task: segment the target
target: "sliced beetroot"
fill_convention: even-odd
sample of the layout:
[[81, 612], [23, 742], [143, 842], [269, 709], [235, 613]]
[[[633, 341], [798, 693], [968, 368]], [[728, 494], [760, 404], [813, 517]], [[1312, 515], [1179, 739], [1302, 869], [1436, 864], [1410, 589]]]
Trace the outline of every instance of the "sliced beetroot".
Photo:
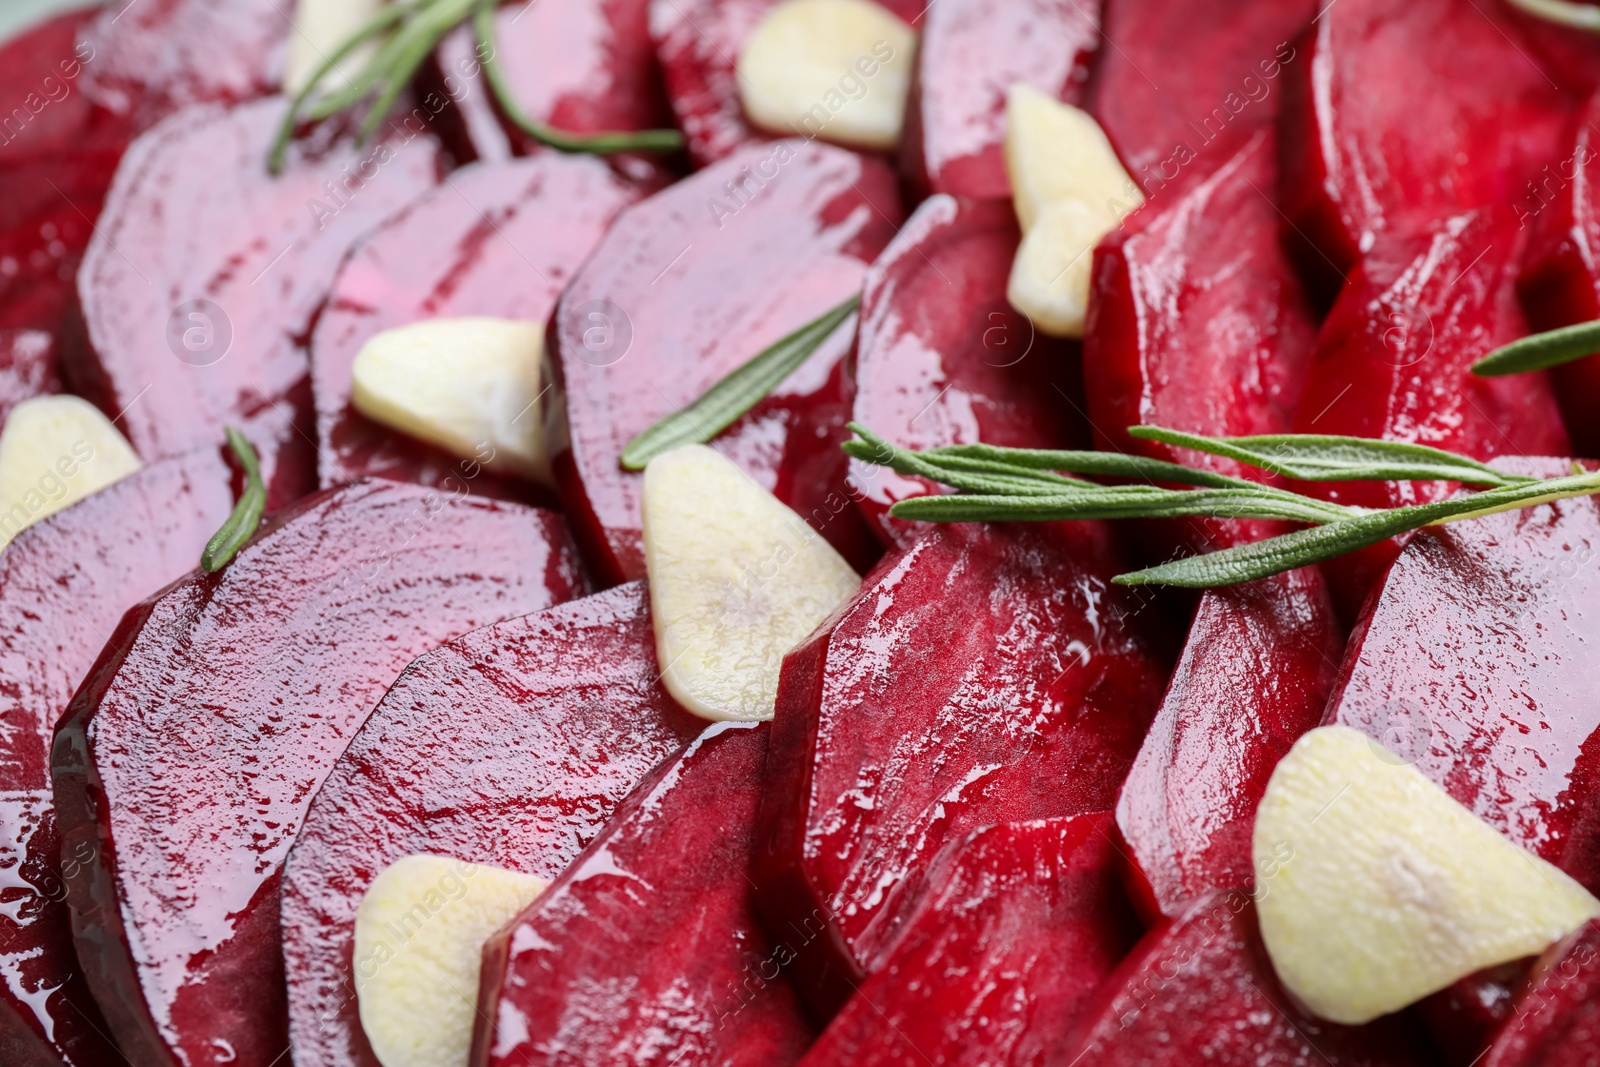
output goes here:
[[[1593, 891], [1600, 890], [1600, 841], [1593, 814], [1600, 797], [1600, 711], [1591, 696], [1600, 685], [1600, 667], [1591, 651], [1600, 634], [1600, 580], [1593, 562], [1600, 549], [1600, 506], [1588, 497], [1431, 529], [1412, 538], [1371, 600], [1351, 641], [1325, 721], [1351, 726], [1386, 744], [1508, 837], [1565, 870]], [[1568, 460], [1502, 460], [1504, 468], [1547, 477], [1571, 472]]]
[[1444, 1061], [1452, 1067], [1475, 1067], [1515, 1010], [1516, 999], [1527, 986], [1531, 960], [1519, 960], [1474, 973], [1427, 997], [1417, 1005], [1417, 1012]]
[[[623, 212], [563, 295], [550, 330], [557, 389], [550, 398], [548, 431], [555, 473], [570, 520], [594, 572], [607, 584], [644, 576], [639, 505], [642, 475], [621, 470], [618, 456], [634, 436], [703, 394], [710, 386], [767, 347], [859, 292], [867, 265], [885, 248], [902, 218], [892, 172], [878, 162], [829, 146], [785, 141], [748, 148]], [[870, 536], [850, 506], [840, 445], [848, 415], [842, 364], [854, 333], [852, 318], [769, 396], [710, 443], [806, 519], [859, 567], [871, 562]]]
[[[1600, 133], [1600, 97], [1592, 97], [1579, 114], [1574, 141], [1559, 161], [1548, 164], [1512, 206], [1529, 235], [1518, 288], [1531, 326], [1540, 331], [1600, 319], [1600, 194], [1595, 181], [1600, 175]], [[1600, 456], [1600, 421], [1594, 414], [1600, 407], [1600, 357], [1591, 357], [1550, 371], [1575, 451], [1585, 456]]]
[[[578, 133], [670, 127], [672, 117], [662, 92], [648, 22], [649, 0], [526, 0], [501, 6], [494, 17], [500, 65], [524, 113], [559, 130]], [[464, 27], [445, 37], [422, 84], [451, 102], [438, 113], [441, 131], [465, 157], [492, 161], [539, 151], [536, 141], [505, 118], [489, 91], [470, 28]], [[627, 169], [647, 176], [653, 168], [637, 159], [626, 160]]]
[[1594, 1062], [1596, 1048], [1600, 1046], [1600, 920], [1593, 920], [1546, 951], [1534, 968], [1531, 982], [1518, 998], [1512, 1012], [1483, 1063], [1485, 1067], [1586, 1067]]
[[1071, 1040], [1060, 1053], [1059, 1062], [1088, 1067], [1123, 1065], [1130, 1067], [1189, 1067], [1195, 1063], [1250, 1064], [1254, 1067], [1308, 1067], [1327, 1063], [1339, 1067], [1424, 1067], [1435, 1060], [1406, 1016], [1389, 1016], [1358, 1028], [1331, 1024], [1312, 1017], [1295, 1007], [1277, 980], [1258, 933], [1254, 906], [1248, 894], [1231, 890], [1200, 897], [1174, 921], [1148, 934], [1102, 989]]
[[1383, 0], [1340, 0], [1326, 6], [1300, 47], [1305, 53], [1290, 68], [1290, 101], [1283, 113], [1283, 207], [1295, 236], [1311, 245], [1304, 263], [1313, 272], [1349, 271], [1382, 234], [1400, 235], [1430, 229], [1436, 221], [1465, 210], [1518, 201], [1526, 181], [1560, 152], [1570, 102], [1518, 43], [1519, 31], [1497, 5], [1425, 0], [1396, 5]]
[[0, 426], [13, 408], [24, 400], [61, 391], [54, 339], [48, 332], [23, 329], [0, 329]]
[[1052, 1062], [1083, 1009], [1137, 939], [1141, 929], [1119, 885], [1111, 817], [1099, 813], [984, 828], [948, 848], [929, 877], [930, 891], [883, 962], [847, 1003], [802, 1062], [808, 1067], [921, 1067], [929, 1062], [997, 1067]]
[[261, 453], [271, 509], [307, 491], [314, 477], [308, 362], [302, 346], [348, 247], [367, 230], [435, 183], [436, 154], [426, 139], [378, 144], [359, 153], [327, 129], [296, 147], [282, 176], [268, 175], [264, 156], [286, 105], [276, 98], [229, 110], [210, 106], [183, 111], [141, 136], [126, 155], [77, 283], [85, 334], [63, 352], [70, 378], [113, 417], [139, 453], [149, 460], [220, 440], [226, 423], [239, 426]]
[[[976, 442], [1015, 447], [1078, 448], [1087, 446], [1078, 344], [1037, 334], [1028, 319], [1011, 308], [1004, 293], [1020, 236], [1013, 209], [1006, 201], [973, 202], [938, 194], [923, 203], [873, 265], [865, 280], [856, 358], [853, 418], [899, 446], [922, 448]], [[881, 538], [908, 545], [928, 526], [888, 517], [888, 509], [895, 501], [931, 491], [931, 483], [851, 460], [849, 478], [856, 500]]]
[[1117, 819], [1138, 905], [1147, 915], [1173, 917], [1208, 890], [1251, 884], [1253, 873], [1252, 835], [1255, 810], [1276, 764], [1300, 735], [1320, 722], [1343, 647], [1343, 635], [1319, 571], [1303, 569], [1258, 582], [1208, 592], [1201, 599], [1162, 704], [1123, 785], [1117, 807]]
[[[1528, 332], [1514, 293], [1517, 235], [1509, 212], [1472, 212], [1441, 221], [1430, 234], [1381, 240], [1350, 276], [1320, 334], [1294, 429], [1300, 432], [1348, 435], [1420, 443], [1484, 459], [1506, 454], [1563, 455], [1569, 448], [1552, 391], [1543, 373], [1485, 380], [1471, 374], [1470, 366], [1493, 349]], [[1396, 554], [1399, 542], [1391, 541], [1324, 564], [1342, 614], [1352, 619], [1368, 589]], [[1444, 483], [1347, 482], [1312, 487], [1323, 496], [1341, 503], [1377, 507], [1428, 502], [1450, 490]]]
[[383, 868], [405, 855], [432, 852], [554, 879], [606, 823], [613, 809], [661, 762], [690, 742], [706, 724], [680, 710], [661, 686], [646, 590], [637, 583], [470, 633], [417, 660], [395, 683], [333, 769], [313, 803], [285, 868], [282, 912], [292, 1051], [295, 1062], [330, 1067], [377, 1066], [357, 1016], [352, 953], [355, 913], [365, 889]]
[[119, 0], [104, 7], [82, 33], [83, 44], [92, 54], [84, 87], [96, 101], [116, 112], [131, 116], [144, 129], [178, 109], [197, 103], [236, 103], [273, 93], [280, 85], [294, 8], [284, 0]]
[[1109, 531], [1098, 524], [943, 525], [876, 571], [860, 592], [784, 661], [762, 815], [762, 844], [756, 875], [770, 929], [809, 928], [813, 939], [797, 948], [797, 973], [824, 1018], [881, 962], [925, 884], [929, 868], [941, 846], [984, 825], [1109, 809], [1158, 702], [1167, 667], [1145, 630], [1151, 618], [1134, 618], [1141, 606], [1109, 579], [1122, 569]]
[[1089, 95], [1089, 108], [1102, 124], [1132, 177], [1153, 198], [1217, 167], [1240, 141], [1274, 121], [1283, 97], [1286, 73], [1306, 61], [1295, 41], [1320, 5], [1314, 0], [1247, 0], [1237, 3], [1184, 0], [1105, 0], [1102, 21], [1106, 46], [1101, 49]]
[[[0, 1059], [10, 1067], [106, 1067], [122, 1061], [104, 1035], [105, 1025], [78, 968], [62, 879], [62, 854], [53, 810], [48, 754], [51, 732], [125, 609], [196, 567], [204, 545], [232, 508], [228, 469], [217, 452], [206, 450], [153, 464], [20, 532], [0, 557], [0, 708], [0, 966], [7, 978], [0, 986]], [[69, 852], [65, 858], [69, 871], [92, 859], [92, 852]]]
[[1099, 0], [940, 0], [925, 9], [901, 152], [902, 166], [917, 190], [984, 199], [1009, 199], [1012, 193], [1003, 158], [1007, 93], [1011, 85], [1024, 82], [1069, 103], [1080, 104], [1099, 42]]
[[814, 1036], [797, 994], [782, 972], [794, 949], [760, 931], [747, 877], [770, 728], [765, 724], [718, 723], [638, 788], [589, 846], [538, 900], [486, 944], [472, 1062], [477, 1067], [619, 1063], [687, 1067], [782, 1067], [798, 1060]]
[[[695, 164], [703, 167], [726, 157], [740, 147], [767, 139], [769, 135], [751, 128], [743, 114], [735, 65], [746, 40], [779, 0], [650, 0], [649, 23], [670, 104], [686, 137], [689, 152]], [[883, 6], [917, 29], [926, 5], [924, 0], [880, 0]]]
[[64, 855], [90, 857], [65, 879], [80, 962], [124, 1052], [141, 1065], [203, 1063], [220, 1054], [241, 1065], [274, 1063], [286, 1044], [278, 904], [281, 866], [317, 788], [394, 676], [416, 655], [473, 628], [560, 602], [577, 592], [580, 580], [558, 516], [517, 506], [447, 498], [432, 490], [386, 482], [364, 482], [309, 498], [276, 518], [223, 572], [197, 573], [127, 612], [78, 693], [56, 734], [51, 766]]
[[356, 412], [350, 404], [352, 367], [359, 349], [377, 332], [431, 317], [474, 315], [524, 319], [544, 324], [561, 292], [618, 212], [638, 194], [598, 160], [547, 153], [536, 159], [467, 166], [390, 219], [351, 252], [333, 285], [311, 341], [311, 368], [317, 410], [320, 482], [326, 488], [367, 474], [496, 496], [527, 496], [524, 485], [484, 472], [480, 466], [384, 428]]

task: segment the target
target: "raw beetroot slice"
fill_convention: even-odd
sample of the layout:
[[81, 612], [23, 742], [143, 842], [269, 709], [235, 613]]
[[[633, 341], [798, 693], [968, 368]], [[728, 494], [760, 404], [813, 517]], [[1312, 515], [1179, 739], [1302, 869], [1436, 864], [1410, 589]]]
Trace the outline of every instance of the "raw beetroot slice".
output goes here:
[[25, 329], [0, 329], [0, 426], [18, 404], [29, 398], [61, 392], [54, 338], [48, 332]]
[[902, 167], [918, 190], [982, 199], [1010, 199], [1011, 189], [1002, 154], [1007, 93], [1012, 84], [1025, 83], [1069, 103], [1080, 104], [1099, 42], [1099, 4], [1091, 0], [940, 0], [926, 6], [901, 151]]
[[513, 505], [448, 500], [431, 489], [366, 481], [310, 498], [279, 516], [219, 574], [195, 574], [128, 612], [76, 696], [54, 739], [52, 770], [65, 857], [87, 849], [91, 858], [66, 880], [79, 958], [123, 1051], [143, 1066], [204, 1063], [221, 1054], [241, 1065], [273, 1064], [284, 1048], [284, 1000], [278, 911], [281, 865], [319, 784], [393, 678], [413, 657], [466, 630], [563, 601], [579, 589], [575, 562], [558, 516]]
[[1518, 42], [1519, 32], [1497, 5], [1428, 0], [1397, 4], [1382, 0], [1340, 0], [1325, 5], [1289, 74], [1290, 99], [1284, 110], [1283, 207], [1295, 235], [1312, 245], [1304, 264], [1314, 272], [1349, 271], [1383, 233], [1402, 236], [1464, 210], [1514, 202], [1528, 179], [1560, 150], [1570, 103]]
[[[194, 568], [206, 541], [230, 512], [229, 472], [217, 451], [204, 450], [149, 466], [22, 531], [0, 556], [0, 617], [6, 620], [0, 639], [0, 974], [0, 1059], [10, 1067], [95, 1067], [120, 1062], [78, 968], [61, 877], [62, 859], [52, 802], [48, 750], [54, 726], [126, 608]], [[90, 853], [72, 852], [66, 858], [69, 871], [93, 858]]]
[[269, 509], [295, 499], [312, 483], [311, 401], [303, 343], [346, 250], [358, 236], [435, 183], [436, 154], [423, 139], [403, 145], [382, 142], [360, 154], [324, 132], [296, 147], [282, 176], [268, 175], [264, 156], [286, 104], [275, 98], [228, 110], [212, 107], [184, 110], [143, 135], [127, 153], [78, 279], [86, 338], [62, 353], [70, 374], [118, 423], [143, 457], [156, 458], [221, 440], [224, 424], [239, 425], [258, 450], [269, 482]]
[[1102, 989], [1058, 1061], [1083, 1067], [1190, 1067], [1195, 1063], [1249, 1064], [1253, 1067], [1397, 1067], [1435, 1063], [1412, 1024], [1403, 1016], [1387, 1017], [1362, 1027], [1339, 1026], [1319, 1021], [1296, 1008], [1279, 985], [1258, 933], [1254, 906], [1247, 894], [1231, 890], [1200, 897], [1174, 921], [1146, 936]]
[[794, 950], [764, 937], [757, 924], [747, 875], [770, 727], [766, 724], [722, 723], [712, 727], [634, 793], [596, 839], [537, 901], [485, 945], [473, 1063], [477, 1067], [616, 1064], [662, 1067], [783, 1067], [798, 1060], [813, 1036], [797, 994], [782, 973]]
[[883, 957], [923, 888], [939, 848], [983, 825], [1109, 809], [1158, 702], [1167, 671], [1132, 598], [1109, 580], [1121, 568], [1108, 530], [1097, 524], [943, 525], [874, 572], [858, 595], [784, 661], [763, 807], [757, 879], [769, 929], [803, 928], [814, 932], [795, 963], [821, 1015], [830, 1014]]
[[[1386, 744], [1508, 837], [1565, 870], [1593, 891], [1600, 890], [1600, 837], [1596, 833], [1594, 809], [1600, 797], [1600, 712], [1591, 696], [1600, 685], [1600, 665], [1591, 651], [1600, 635], [1600, 575], [1593, 564], [1600, 547], [1600, 506], [1588, 497], [1483, 518], [1420, 533], [1403, 550], [1355, 631], [1325, 721], [1353, 727]], [[1567, 460], [1501, 460], [1503, 468], [1549, 478], [1571, 471]]]
[[1319, 7], [1315, 0], [1205, 0], [1105, 0], [1102, 21], [1106, 45], [1101, 49], [1089, 95], [1089, 108], [1102, 124], [1133, 179], [1149, 196], [1157, 197], [1222, 164], [1239, 141], [1274, 121], [1283, 95], [1286, 72], [1305, 62], [1294, 42]]
[[[368, 474], [499, 496], [526, 496], [527, 488], [482, 472], [479, 464], [457, 458], [369, 421], [350, 406], [352, 366], [361, 346], [377, 332], [432, 317], [478, 315], [529, 320], [543, 325], [561, 292], [621, 208], [636, 198], [636, 192], [597, 160], [547, 153], [536, 159], [470, 166], [460, 169], [387, 222], [353, 250], [340, 270], [311, 341], [311, 366], [317, 413], [320, 479], [324, 488]], [[526, 415], [532, 432], [538, 431], [536, 412]]]
[[[1012, 206], [1004, 201], [974, 202], [938, 194], [923, 203], [866, 274], [856, 355], [853, 418], [897, 445], [920, 448], [976, 442], [1012, 447], [1077, 448], [1086, 445], [1078, 344], [1037, 335], [1028, 319], [1011, 308], [1004, 293], [1020, 236]], [[888, 508], [897, 500], [930, 492], [931, 483], [852, 459], [848, 472], [855, 499], [883, 539], [909, 545], [928, 526], [888, 517]]]
[[352, 955], [354, 915], [366, 888], [383, 868], [405, 855], [432, 852], [554, 879], [605, 824], [612, 811], [657, 764], [691, 741], [705, 724], [677, 708], [660, 684], [646, 590], [636, 583], [467, 634], [414, 662], [396, 682], [335, 766], [312, 804], [285, 868], [282, 911], [292, 1053], [295, 1062], [326, 1067], [377, 1066], [358, 1018]]
[[1600, 920], [1594, 920], [1547, 951], [1534, 968], [1531, 984], [1520, 994], [1511, 1016], [1483, 1062], [1484, 1067], [1590, 1067], [1600, 1043]]
[[930, 892], [906, 924], [904, 932], [877, 971], [864, 983], [801, 1062], [807, 1067], [922, 1067], [927, 1063], [995, 1067], [1052, 1062], [1079, 1014], [1138, 937], [1139, 926], [1119, 885], [1111, 816], [1099, 812], [1063, 819], [1006, 824], [979, 830], [948, 849], [929, 878]]
[[[885, 247], [902, 219], [892, 173], [882, 164], [839, 149], [793, 141], [751, 147], [621, 213], [609, 233], [563, 295], [550, 331], [560, 398], [550, 397], [552, 461], [567, 512], [594, 571], [607, 584], [644, 576], [639, 505], [642, 475], [621, 470], [618, 457], [631, 438], [690, 402], [757, 353], [859, 292], [867, 264]], [[841, 365], [854, 333], [851, 318], [775, 391], [710, 443], [809, 521], [859, 568], [870, 563], [869, 535], [848, 503], [841, 443], [848, 412]]]

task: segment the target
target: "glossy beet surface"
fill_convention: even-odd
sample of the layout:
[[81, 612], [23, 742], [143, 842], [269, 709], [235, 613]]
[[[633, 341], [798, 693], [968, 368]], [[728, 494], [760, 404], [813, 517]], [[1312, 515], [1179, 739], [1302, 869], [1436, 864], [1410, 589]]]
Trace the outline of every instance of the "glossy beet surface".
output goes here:
[[1529, 960], [1518, 960], [1471, 974], [1418, 1003], [1417, 1012], [1444, 1061], [1452, 1067], [1475, 1067], [1514, 1011], [1516, 999], [1528, 984]]
[[941, 0], [928, 6], [919, 24], [921, 35], [901, 154], [902, 167], [917, 189], [979, 199], [1010, 199], [1011, 191], [1002, 153], [1008, 87], [1023, 82], [1069, 103], [1081, 104], [1092, 61], [1099, 46], [1099, 4], [1064, 0]]
[[[768, 346], [859, 292], [867, 264], [881, 252], [902, 220], [892, 174], [883, 164], [832, 147], [786, 141], [751, 147], [625, 211], [562, 296], [551, 331], [558, 389], [547, 398], [555, 472], [571, 523], [597, 576], [608, 583], [644, 576], [639, 509], [642, 475], [620, 470], [619, 453], [634, 436], [689, 402]], [[842, 362], [854, 336], [851, 318], [769, 396], [710, 443], [804, 517], [860, 568], [870, 562], [869, 538], [849, 504], [839, 443], [847, 436]]]
[[13, 408], [24, 400], [61, 391], [54, 338], [44, 331], [20, 329], [14, 330], [0, 329], [0, 427]]
[[778, 1067], [797, 1061], [814, 1035], [784, 971], [795, 951], [782, 934], [769, 940], [757, 925], [751, 886], [747, 879], [770, 726], [766, 724], [718, 723], [637, 790], [595, 840], [530, 908], [486, 944], [473, 1063], [485, 1067], [616, 1064], [692, 1067]]
[[[1474, 212], [1441, 221], [1431, 234], [1382, 240], [1353, 273], [1324, 324], [1295, 425], [1297, 432], [1339, 434], [1421, 443], [1483, 459], [1506, 454], [1563, 455], [1569, 446], [1548, 380], [1538, 373], [1486, 380], [1470, 374], [1470, 365], [1493, 349], [1528, 332], [1514, 293], [1516, 230], [1508, 212]], [[1398, 550], [1394, 541], [1334, 560], [1325, 566], [1343, 614], [1352, 618], [1366, 592]], [[1314, 486], [1321, 495], [1341, 503], [1375, 507], [1428, 502], [1449, 490], [1443, 483], [1346, 483]]]
[[265, 153], [285, 105], [273, 98], [230, 110], [208, 107], [183, 111], [142, 136], [126, 156], [79, 276], [78, 290], [88, 340], [64, 352], [72, 378], [109, 414], [123, 413], [119, 427], [147, 460], [220, 440], [224, 424], [238, 425], [262, 455], [271, 508], [291, 501], [309, 488], [314, 464], [307, 360], [302, 345], [348, 246], [368, 229], [434, 183], [436, 155], [425, 139], [370, 147], [362, 152], [322, 136], [297, 146], [283, 175], [274, 178], [266, 172]]
[[1570, 102], [1534, 62], [1500, 4], [1462, 4], [1452, 0], [1418, 0], [1398, 5], [1382, 0], [1340, 1], [1327, 6], [1301, 46], [1305, 51], [1290, 71], [1291, 102], [1284, 115], [1283, 206], [1297, 236], [1313, 245], [1305, 260], [1308, 269], [1347, 271], [1383, 236], [1422, 231], [1451, 214], [1492, 204], [1509, 205], [1522, 197], [1524, 183], [1560, 152]]
[[1405, 1017], [1389, 1017], [1356, 1029], [1322, 1022], [1296, 1009], [1278, 983], [1258, 933], [1254, 906], [1245, 892], [1225, 892], [1201, 897], [1173, 922], [1147, 935], [1102, 989], [1059, 1061], [1086, 1067], [1179, 1067], [1202, 1063], [1249, 1064], [1258, 1067], [1367, 1067], [1433, 1064], [1433, 1058]]
[[311, 807], [286, 866], [282, 909], [293, 1061], [315, 1067], [377, 1064], [359, 1024], [354, 986], [353, 923], [361, 897], [377, 872], [407, 854], [434, 853], [555, 879], [600, 830], [615, 807], [659, 762], [673, 755], [706, 725], [678, 709], [660, 685], [646, 591], [632, 584], [466, 635], [416, 661], [396, 682], [333, 769]]
[[1207, 890], [1251, 885], [1253, 815], [1275, 765], [1299, 736], [1319, 723], [1343, 647], [1343, 635], [1319, 571], [1307, 568], [1253, 583], [1209, 591], [1202, 596], [1164, 699], [1123, 786], [1117, 807], [1117, 821], [1141, 911], [1172, 917]]
[[[517, 101], [527, 115], [558, 130], [579, 133], [670, 127], [671, 118], [661, 90], [648, 24], [648, 0], [528, 0], [499, 7], [495, 20], [499, 60]], [[450, 34], [441, 45], [428, 86], [450, 102], [437, 116], [448, 136], [459, 137], [471, 158], [498, 160], [539, 150], [535, 141], [502, 115], [481, 72], [473, 36], [465, 27]], [[639, 160], [628, 160], [623, 166], [636, 171]]]
[[[747, 38], [779, 0], [650, 0], [649, 23], [671, 107], [687, 139], [689, 152], [696, 165], [704, 166], [723, 158], [749, 142], [766, 140], [769, 135], [751, 128], [743, 114], [736, 71], [737, 58]], [[925, 0], [884, 0], [882, 5], [919, 30]]]
[[[431, 317], [475, 315], [523, 319], [543, 324], [564, 287], [620, 209], [636, 197], [634, 191], [597, 160], [548, 153], [537, 159], [470, 166], [458, 171], [380, 227], [349, 255], [318, 319], [311, 346], [312, 377], [317, 409], [320, 481], [325, 487], [368, 474], [499, 496], [526, 495], [527, 488], [495, 478], [476, 463], [437, 450], [367, 420], [350, 406], [351, 371], [358, 350], [377, 332]], [[526, 414], [528, 432], [540, 432], [536, 410]]]
[[[1600, 550], [1600, 507], [1589, 497], [1459, 523], [1417, 535], [1401, 553], [1353, 636], [1326, 720], [1355, 727], [1389, 746], [1507, 836], [1566, 870], [1593, 891], [1600, 890], [1600, 840], [1595, 833], [1593, 808], [1600, 796], [1600, 750], [1594, 737], [1600, 715], [1592, 696], [1600, 682], [1600, 664], [1592, 652], [1600, 636], [1600, 578], [1593, 563]], [[1548, 477], [1570, 470], [1565, 460], [1504, 461], [1509, 468]]]
[[[0, 799], [0, 1021], [0, 1051], [7, 1066], [56, 1065], [58, 1057], [74, 1067], [97, 1067], [121, 1061], [102, 1034], [106, 1028], [78, 969], [61, 875], [62, 855], [53, 811], [48, 751], [54, 726], [126, 608], [194, 568], [206, 540], [232, 509], [228, 470], [217, 452], [206, 450], [156, 463], [24, 530], [0, 555]], [[68, 871], [90, 860], [93, 853], [68, 853]], [[6, 1044], [14, 1032], [17, 1047]]]
[[882, 959], [920, 892], [938, 849], [981, 825], [1109, 809], [1158, 702], [1166, 665], [1143, 632], [1157, 612], [1108, 580], [1123, 567], [1111, 548], [1111, 532], [1096, 524], [944, 525], [874, 572], [858, 595], [785, 660], [762, 814], [763, 845], [756, 875], [770, 928], [825, 924], [825, 931], [801, 949], [797, 966], [822, 1013], [830, 1012]]
[[1520, 996], [1484, 1063], [1485, 1067], [1590, 1067], [1600, 1044], [1600, 920], [1594, 920], [1547, 951], [1534, 968], [1531, 982]]
[[[1595, 186], [1600, 174], [1600, 98], [1592, 98], [1579, 114], [1574, 140], [1559, 160], [1547, 164], [1512, 205], [1520, 223], [1529, 233], [1519, 285], [1523, 304], [1533, 329], [1544, 330], [1600, 319], [1600, 190]], [[1592, 357], [1550, 371], [1575, 450], [1584, 456], [1600, 456], [1600, 421], [1594, 414], [1600, 407], [1600, 357]]]
[[804, 1060], [805, 1067], [917, 1067], [929, 1063], [1016, 1067], [1053, 1062], [1079, 1013], [1139, 936], [1139, 926], [1120, 888], [1111, 818], [1104, 813], [983, 828], [947, 850], [929, 878], [929, 893], [907, 921], [904, 932], [879, 968], [846, 1004]]
[[[866, 275], [857, 345], [853, 418], [894, 443], [916, 449], [975, 442], [1014, 447], [1077, 448], [1087, 446], [1078, 345], [1037, 334], [1028, 319], [1011, 308], [1004, 293], [1020, 235], [1009, 201], [976, 202], [940, 195], [924, 202]], [[852, 460], [849, 477], [856, 501], [884, 540], [909, 545], [928, 526], [889, 518], [887, 510], [895, 501], [929, 492], [932, 483]]]
[[114, 111], [132, 116], [142, 129], [180, 108], [193, 103], [235, 103], [272, 93], [280, 84], [294, 8], [284, 0], [138, 0], [108, 5], [85, 29], [81, 39], [95, 53], [85, 87], [95, 100]]
[[317, 788], [388, 685], [413, 657], [462, 632], [569, 598], [581, 583], [559, 517], [520, 506], [449, 500], [430, 489], [367, 481], [310, 498], [280, 516], [220, 574], [194, 575], [125, 615], [57, 732], [51, 760], [65, 856], [87, 848], [91, 857], [66, 884], [79, 957], [123, 1050], [138, 1064], [205, 1063], [226, 1048], [239, 1064], [272, 1064], [286, 1047], [278, 901], [282, 863]]
[[1273, 123], [1283, 97], [1286, 75], [1305, 60], [1294, 41], [1320, 6], [1312, 0], [1246, 0], [1237, 4], [1215, 0], [1105, 0], [1102, 22], [1107, 47], [1101, 48], [1089, 96], [1089, 108], [1102, 124], [1135, 182], [1150, 196], [1160, 196], [1223, 163], [1229, 151], [1251, 133]]

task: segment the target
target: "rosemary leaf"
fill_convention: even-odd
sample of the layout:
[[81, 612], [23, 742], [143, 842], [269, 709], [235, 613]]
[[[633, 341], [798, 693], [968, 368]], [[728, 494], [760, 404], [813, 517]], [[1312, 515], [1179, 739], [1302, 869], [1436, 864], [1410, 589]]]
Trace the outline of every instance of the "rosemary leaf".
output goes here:
[[710, 441], [764, 398], [819, 348], [824, 341], [857, 310], [860, 298], [858, 293], [815, 320], [774, 343], [712, 386], [708, 391], [681, 411], [662, 419], [631, 440], [621, 453], [620, 462], [625, 470], [642, 470], [652, 458], [681, 445]]
[[1006, 496], [997, 494], [929, 495], [903, 500], [893, 505], [889, 513], [896, 518], [936, 522], [1045, 521], [1199, 516], [1229, 519], [1263, 519], [1315, 523], [1333, 523], [1347, 520], [1356, 512], [1317, 500], [1286, 493], [1266, 491], [1264, 487], [1176, 490], [1147, 486], [1116, 486], [1047, 495]]
[[[1560, 365], [1600, 353], [1600, 321], [1580, 323], [1525, 337], [1497, 349], [1472, 366], [1473, 374], [1485, 377], [1496, 377], [1540, 370]], [[1600, 12], [1600, 8], [1590, 9]]]
[[1508, 0], [1512, 5], [1553, 23], [1600, 33], [1600, 10], [1588, 4], [1575, 3], [1570, 0]]
[[245, 474], [245, 487], [233, 511], [204, 547], [200, 565], [205, 572], [212, 573], [224, 568], [256, 532], [264, 510], [266, 495], [257, 455], [249, 443], [237, 429], [228, 426], [225, 432], [228, 443]]
[[[1210, 471], [1140, 456], [1114, 452], [1041, 450], [1006, 448], [981, 444], [968, 444], [932, 449], [920, 454], [932, 459], [953, 456], [990, 461], [1034, 470], [1063, 471], [1090, 476], [1134, 478], [1151, 481], [1164, 481], [1213, 488], [1255, 488], [1256, 483]], [[859, 434], [861, 430], [856, 423], [850, 427]]]
[[1290, 434], [1219, 438], [1152, 426], [1138, 426], [1128, 429], [1133, 437], [1228, 458], [1265, 471], [1298, 480], [1325, 481], [1454, 481], [1477, 486], [1500, 486], [1522, 484], [1538, 479], [1507, 474], [1472, 459], [1427, 446], [1346, 436]]

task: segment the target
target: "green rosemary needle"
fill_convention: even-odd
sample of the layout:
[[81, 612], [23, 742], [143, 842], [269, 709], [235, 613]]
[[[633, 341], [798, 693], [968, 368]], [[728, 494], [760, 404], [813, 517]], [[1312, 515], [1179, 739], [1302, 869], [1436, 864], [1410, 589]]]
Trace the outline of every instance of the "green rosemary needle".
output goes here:
[[1547, 369], [1600, 353], [1600, 321], [1575, 324], [1522, 338], [1493, 351], [1472, 367], [1473, 374], [1486, 377], [1496, 377]]
[[266, 492], [256, 452], [239, 431], [227, 426], [225, 433], [230, 448], [245, 473], [245, 486], [233, 511], [204, 547], [200, 567], [209, 574], [224, 568], [257, 531], [264, 509]]

